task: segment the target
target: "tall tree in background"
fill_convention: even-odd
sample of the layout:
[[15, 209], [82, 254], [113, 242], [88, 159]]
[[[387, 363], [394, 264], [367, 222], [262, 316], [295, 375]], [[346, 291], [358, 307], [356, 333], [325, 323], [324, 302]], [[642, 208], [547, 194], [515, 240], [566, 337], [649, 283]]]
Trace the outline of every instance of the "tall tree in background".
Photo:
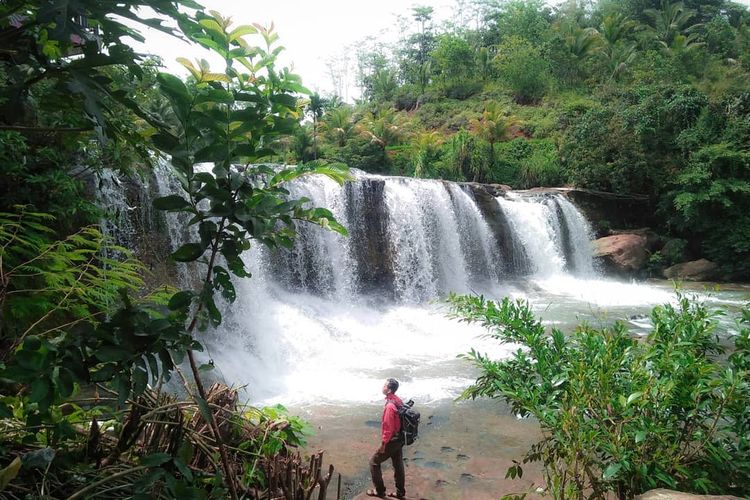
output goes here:
[[305, 108], [306, 113], [313, 119], [312, 132], [312, 143], [313, 159], [317, 159], [317, 132], [319, 121], [323, 117], [327, 100], [323, 98], [316, 92], [310, 95], [309, 100]]

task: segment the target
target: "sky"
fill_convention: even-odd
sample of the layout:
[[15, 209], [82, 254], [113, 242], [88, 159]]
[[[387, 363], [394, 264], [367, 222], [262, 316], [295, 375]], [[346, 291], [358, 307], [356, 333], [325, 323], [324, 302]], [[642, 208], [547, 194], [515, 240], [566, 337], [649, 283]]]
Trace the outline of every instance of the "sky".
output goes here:
[[[393, 40], [398, 36], [398, 16], [409, 16], [411, 5], [429, 5], [435, 9], [435, 18], [440, 20], [450, 18], [453, 11], [454, 0], [422, 0], [414, 4], [403, 0], [295, 0], [201, 0], [207, 10], [216, 10], [224, 16], [230, 16], [236, 25], [257, 23], [267, 26], [273, 22], [276, 32], [280, 35], [279, 44], [286, 48], [279, 59], [284, 66], [293, 66], [294, 72], [302, 76], [304, 84], [312, 90], [328, 95], [335, 90], [325, 61], [333, 58], [341, 60], [347, 56], [353, 64], [356, 44], [369, 36]], [[160, 56], [169, 70], [182, 75], [188, 74], [180, 64], [175, 62], [177, 57], [206, 57], [207, 52], [198, 47], [190, 46], [155, 30], [148, 30], [146, 45], [137, 45], [139, 50]], [[354, 98], [358, 92], [351, 83], [339, 89], [345, 98]]]
[[[257, 23], [268, 26], [273, 22], [276, 31], [280, 37], [279, 43], [286, 49], [280, 57], [280, 64], [293, 67], [294, 72], [302, 76], [303, 82], [307, 87], [324, 95], [338, 92], [347, 102], [358, 96], [359, 92], [354, 86], [354, 65], [356, 48], [368, 35], [393, 42], [400, 36], [399, 16], [408, 17], [412, 6], [419, 5], [434, 7], [434, 18], [437, 22], [452, 19], [455, 14], [456, 0], [423, 0], [416, 2], [399, 0], [201, 0], [207, 10], [216, 10], [224, 16], [230, 16], [236, 25]], [[169, 71], [182, 75], [188, 74], [176, 60], [177, 56], [191, 59], [207, 57], [207, 52], [198, 47], [188, 45], [176, 39], [153, 30], [148, 30], [146, 45], [137, 47], [142, 51], [160, 56]], [[347, 56], [350, 60], [348, 82], [336, 88], [329, 74], [329, 60], [344, 60]], [[750, 0], [735, 0], [749, 6]], [[220, 70], [220, 63], [208, 60]], [[332, 66], [339, 68], [343, 66], [340, 62]], [[561, 0], [547, 2], [555, 5]]]

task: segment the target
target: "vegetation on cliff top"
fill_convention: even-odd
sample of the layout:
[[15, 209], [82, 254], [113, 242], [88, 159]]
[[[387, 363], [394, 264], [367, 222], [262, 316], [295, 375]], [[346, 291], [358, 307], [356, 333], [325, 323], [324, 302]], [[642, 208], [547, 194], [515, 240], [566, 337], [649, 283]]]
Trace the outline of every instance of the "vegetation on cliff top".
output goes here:
[[299, 132], [287, 152], [287, 159], [332, 158], [367, 171], [423, 177], [508, 184], [515, 188], [568, 185], [627, 194], [648, 194], [658, 211], [664, 233], [690, 241], [693, 252], [717, 261], [738, 279], [750, 278], [750, 62], [750, 11], [743, 5], [723, 0], [709, 2], [644, 0], [580, 2], [566, 1], [553, 8], [540, 0], [470, 1], [457, 2], [455, 20], [437, 26], [428, 7], [413, 7], [400, 40], [387, 46], [376, 40], [364, 40], [356, 50], [359, 84], [364, 94], [356, 105], [348, 106], [336, 98], [310, 100], [316, 119]]

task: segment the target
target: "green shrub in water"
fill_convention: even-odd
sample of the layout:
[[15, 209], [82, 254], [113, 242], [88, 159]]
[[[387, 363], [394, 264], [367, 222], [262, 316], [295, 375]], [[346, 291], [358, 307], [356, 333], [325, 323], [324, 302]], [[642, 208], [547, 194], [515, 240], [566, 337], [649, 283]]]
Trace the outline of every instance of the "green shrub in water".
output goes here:
[[[463, 356], [480, 368], [480, 378], [461, 395], [465, 398], [489, 397], [505, 399], [516, 414], [536, 417], [545, 436], [528, 451], [523, 462], [543, 461], [548, 490], [556, 498], [602, 498], [612, 493], [624, 499], [653, 488], [661, 487], [709, 493], [745, 493], [750, 490], [750, 383], [750, 311], [744, 310], [730, 356], [726, 356], [716, 334], [716, 318], [720, 313], [681, 296], [677, 304], [654, 307], [651, 313], [653, 328], [645, 338], [629, 334], [623, 322], [599, 329], [583, 324], [567, 335], [554, 327], [549, 334], [526, 303], [505, 299], [499, 303], [472, 296], [451, 296], [452, 314], [464, 321], [482, 324], [499, 343], [519, 344], [519, 349], [507, 360], [494, 360], [474, 350]], [[518, 464], [507, 471], [511, 478], [523, 472]]]

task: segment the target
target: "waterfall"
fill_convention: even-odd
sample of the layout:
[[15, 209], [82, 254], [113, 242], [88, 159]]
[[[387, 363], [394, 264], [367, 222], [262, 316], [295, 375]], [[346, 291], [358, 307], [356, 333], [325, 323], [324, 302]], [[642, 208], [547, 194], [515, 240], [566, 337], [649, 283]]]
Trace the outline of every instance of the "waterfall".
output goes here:
[[592, 242], [594, 238], [594, 232], [589, 222], [577, 208], [563, 196], [558, 195], [554, 198], [563, 215], [563, 220], [567, 230], [567, 235], [571, 251], [570, 264], [571, 269], [576, 275], [590, 277], [595, 276]]
[[555, 213], [543, 199], [519, 197], [513, 197], [509, 199], [498, 197], [497, 202], [505, 215], [513, 232], [521, 242], [530, 262], [532, 274], [540, 276], [548, 276], [562, 273], [565, 265], [565, 259], [561, 244], [560, 225]]
[[447, 186], [452, 199], [457, 220], [461, 246], [466, 259], [472, 283], [476, 283], [486, 280], [490, 282], [496, 282], [501, 278], [498, 270], [502, 264], [497, 241], [493, 235], [489, 226], [481, 213], [471, 192], [450, 182]]
[[136, 232], [133, 217], [134, 208], [129, 205], [123, 183], [116, 172], [111, 169], [103, 169], [99, 175], [96, 202], [99, 208], [107, 214], [100, 222], [100, 227], [103, 234], [120, 246], [132, 248], [135, 243], [135, 236]]
[[[561, 193], [508, 192], [499, 197], [494, 187], [434, 180], [421, 180], [354, 172], [353, 178], [342, 185], [322, 176], [300, 177], [286, 186], [292, 199], [306, 199], [306, 207], [326, 207], [349, 232], [348, 238], [308, 223], [294, 226], [298, 233], [292, 248], [268, 249], [256, 240], [243, 256], [253, 278], [234, 280], [238, 298], [232, 304], [218, 302], [224, 319], [221, 327], [201, 339], [206, 349], [200, 356], [216, 360], [216, 376], [233, 383], [246, 384], [253, 401], [311, 404], [345, 401], [369, 402], [387, 375], [407, 381], [408, 395], [429, 401], [455, 397], [474, 380], [475, 371], [455, 357], [473, 347], [499, 358], [516, 349], [481, 338], [482, 328], [448, 320], [439, 300], [451, 292], [480, 293], [493, 300], [505, 296], [524, 298], [545, 314], [554, 312], [556, 322], [577, 320], [579, 312], [603, 301], [618, 305], [646, 300], [642, 289], [622, 294], [611, 287], [620, 286], [599, 280], [592, 264], [591, 228], [582, 213]], [[102, 181], [101, 203], [118, 216], [111, 229], [119, 242], [130, 247], [141, 231], [140, 211], [151, 206], [134, 198], [135, 183], [121, 183], [113, 176]], [[196, 226], [187, 227], [187, 214], [155, 212], [150, 232], [164, 239], [160, 258], [167, 263], [166, 253], [195, 238]], [[181, 188], [165, 161], [156, 166], [150, 197], [181, 193]], [[187, 286], [206, 271], [201, 265], [176, 264], [179, 280]]]
[[[479, 290], [490, 290], [507, 278], [517, 278], [527, 275], [540, 277], [557, 275], [594, 276], [591, 227], [576, 207], [560, 194], [529, 195], [512, 193], [494, 200], [499, 210], [493, 215], [482, 210], [470, 187], [450, 182], [379, 176], [356, 172], [354, 179], [341, 186], [326, 178], [313, 176], [295, 181], [289, 187], [291, 197], [308, 199], [311, 206], [326, 206], [349, 231], [347, 238], [315, 226], [298, 225], [298, 239], [291, 251], [280, 250], [271, 256], [274, 279], [290, 290], [303, 290], [324, 297], [351, 299], [366, 296], [406, 303], [426, 302], [451, 292], [464, 293]], [[491, 227], [487, 218], [500, 215], [504, 222]]]

